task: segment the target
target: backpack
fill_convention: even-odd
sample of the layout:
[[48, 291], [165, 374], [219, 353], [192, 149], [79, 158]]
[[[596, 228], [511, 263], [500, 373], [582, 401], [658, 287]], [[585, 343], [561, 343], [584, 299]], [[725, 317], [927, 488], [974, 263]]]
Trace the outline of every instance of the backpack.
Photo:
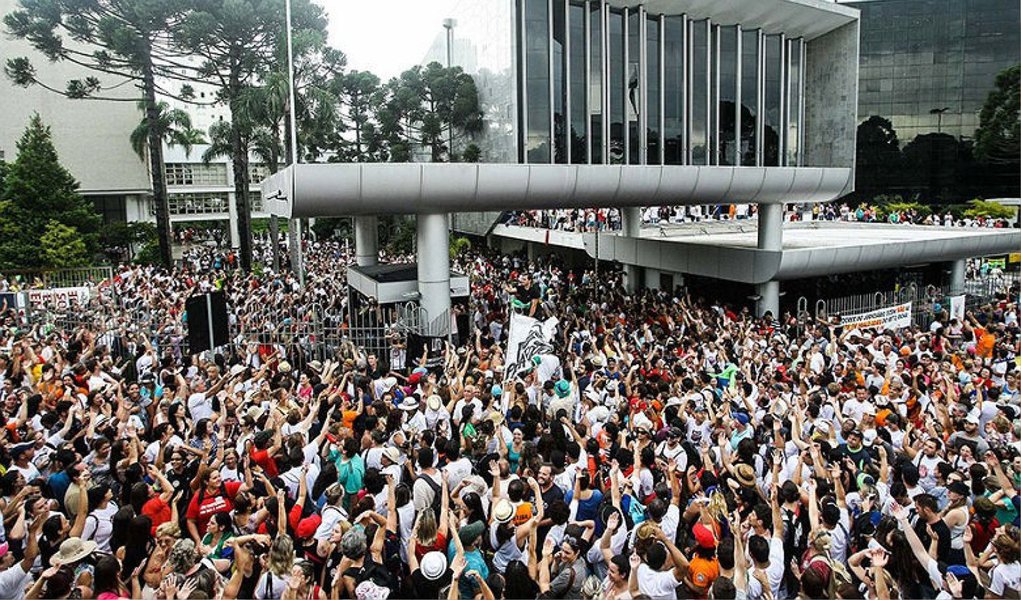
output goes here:
[[417, 480], [424, 480], [426, 483], [434, 493], [434, 495], [431, 506], [434, 512], [437, 522], [440, 520], [442, 507], [442, 489], [441, 485], [437, 484], [433, 478], [425, 474], [417, 476]]

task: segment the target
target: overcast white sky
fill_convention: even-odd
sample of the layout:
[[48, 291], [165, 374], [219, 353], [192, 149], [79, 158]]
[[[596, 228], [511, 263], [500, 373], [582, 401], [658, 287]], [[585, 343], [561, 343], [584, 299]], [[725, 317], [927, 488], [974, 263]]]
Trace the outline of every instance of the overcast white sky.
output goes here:
[[420, 62], [438, 33], [443, 32], [442, 21], [457, 0], [319, 0], [329, 14], [329, 43], [347, 54], [349, 69], [372, 71], [385, 81]]

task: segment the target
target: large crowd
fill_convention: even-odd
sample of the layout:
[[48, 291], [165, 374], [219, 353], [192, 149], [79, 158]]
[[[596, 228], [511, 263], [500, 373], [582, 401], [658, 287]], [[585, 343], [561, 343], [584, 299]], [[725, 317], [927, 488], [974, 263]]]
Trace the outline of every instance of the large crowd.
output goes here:
[[[314, 304], [344, 327], [347, 297], [342, 265], [350, 258], [341, 244], [321, 242], [306, 247], [308, 274], [304, 287], [288, 273], [241, 274], [210, 247], [194, 248], [177, 270], [121, 266], [73, 328], [41, 327], [5, 310], [0, 353], [0, 598], [179, 599], [191, 598], [370, 599], [393, 598], [738, 598], [778, 600], [789, 598], [1018, 598], [1021, 594], [1021, 419], [1021, 347], [1016, 289], [956, 320], [943, 313], [926, 329], [870, 330], [842, 328], [838, 320], [803, 325], [783, 314], [754, 318], [748, 311], [666, 290], [625, 294], [618, 273], [570, 273], [550, 257], [532, 263], [519, 256], [465, 255], [456, 266], [472, 276], [471, 329], [436, 357], [369, 353], [342, 341], [322, 360], [310, 357], [307, 338], [258, 336], [303, 321]], [[190, 355], [184, 345], [187, 297], [213, 289], [226, 291], [235, 340], [216, 351]], [[509, 316], [514, 312], [557, 323], [551, 347], [505, 370]]]
[[[790, 222], [818, 221], [898, 224], [974, 228], [1008, 228], [1012, 226], [1008, 219], [964, 216], [956, 217], [949, 212], [921, 213], [912, 208], [889, 210], [865, 203], [854, 205], [829, 203], [800, 206], [796, 205], [785, 205], [784, 220]], [[619, 231], [622, 226], [621, 212], [614, 208], [593, 208], [589, 209], [568, 209], [513, 211], [505, 213], [504, 223], [514, 225], [576, 232]], [[756, 205], [752, 204], [707, 205], [646, 207], [641, 214], [643, 225], [672, 225], [718, 221], [746, 221], [756, 216]]]

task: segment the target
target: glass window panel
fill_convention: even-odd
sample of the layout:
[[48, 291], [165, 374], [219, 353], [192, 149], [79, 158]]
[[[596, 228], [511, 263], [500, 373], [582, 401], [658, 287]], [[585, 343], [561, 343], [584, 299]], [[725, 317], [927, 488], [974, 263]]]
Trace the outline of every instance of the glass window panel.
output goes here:
[[780, 162], [780, 137], [782, 98], [782, 78], [781, 67], [783, 56], [781, 45], [781, 35], [767, 35], [765, 39], [764, 82], [764, 126], [763, 165], [768, 166], [778, 166]]
[[719, 87], [718, 110], [719, 151], [717, 164], [731, 166], [737, 164], [736, 118], [737, 114], [737, 70], [739, 58], [737, 54], [737, 26], [719, 27]]
[[660, 164], [660, 133], [659, 129], [660, 111], [659, 99], [661, 87], [660, 83], [659, 36], [659, 18], [650, 16], [647, 23], [647, 68], [646, 72], [647, 90], [647, 164]]
[[707, 112], [710, 75], [707, 62], [709, 55], [709, 38], [706, 20], [691, 22], [690, 83], [691, 87], [690, 130], [691, 164], [696, 165], [707, 165], [708, 128], [709, 124]]
[[643, 109], [641, 105], [640, 74], [641, 31], [640, 33], [641, 21], [638, 9], [629, 12], [628, 21], [628, 42], [627, 93], [626, 105], [628, 133], [628, 147], [627, 158], [629, 164], [638, 164], [642, 163], [640, 154], [639, 125], [640, 114]]
[[527, 140], [526, 145], [527, 159], [529, 163], [550, 163], [550, 129], [549, 72], [549, 23], [547, 11], [547, 0], [525, 0], [526, 71], [527, 117]]
[[786, 143], [787, 147], [787, 164], [791, 166], [799, 166], [800, 107], [802, 90], [801, 59], [801, 38], [789, 42], [790, 49], [788, 66], [789, 92], [789, 107], [788, 130]]
[[570, 125], [571, 163], [587, 163], [586, 148], [586, 124], [588, 117], [586, 111], [586, 93], [585, 14], [584, 5], [572, 4], [568, 10], [570, 37], [569, 51], [570, 73]]
[[564, 0], [553, 0], [553, 83], [554, 137], [554, 163], [567, 163], [567, 136], [568, 132], [567, 113], [567, 98], [566, 63], [567, 58], [566, 43], [567, 27]]
[[758, 60], [759, 48], [758, 46], [758, 30], [742, 31], [741, 82], [741, 139], [740, 143], [741, 165], [750, 166], [756, 166], [757, 137]]
[[602, 14], [599, 2], [591, 2], [590, 7], [589, 20], [590, 24], [589, 35], [589, 61], [590, 65], [589, 76], [589, 110], [591, 117], [590, 129], [591, 141], [591, 163], [596, 164], [602, 163], [603, 147], [602, 82], [603, 78], [602, 55]]
[[683, 113], [685, 91], [684, 84], [684, 53], [685, 35], [683, 18], [678, 16], [665, 17], [664, 35], [664, 163], [674, 165], [685, 164], [683, 144], [683, 130], [685, 121]]
[[621, 12], [611, 11], [609, 15], [609, 82], [608, 82], [610, 105], [610, 163], [619, 164], [624, 162], [624, 129], [626, 120], [625, 97], [624, 33], [623, 28], [624, 18]]

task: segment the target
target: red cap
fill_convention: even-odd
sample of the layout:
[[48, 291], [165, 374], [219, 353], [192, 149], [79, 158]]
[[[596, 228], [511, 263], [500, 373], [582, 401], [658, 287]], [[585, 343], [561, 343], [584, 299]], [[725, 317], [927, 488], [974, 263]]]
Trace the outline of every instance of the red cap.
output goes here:
[[408, 385], [417, 385], [422, 379], [424, 375], [420, 372], [416, 372], [411, 374], [408, 378]]
[[297, 539], [305, 539], [313, 536], [321, 523], [321, 518], [317, 513], [301, 520], [296, 528], [295, 532]]
[[697, 523], [693, 528], [693, 532], [697, 545], [703, 548], [714, 548], [716, 545], [716, 540], [711, 530], [702, 523]]

